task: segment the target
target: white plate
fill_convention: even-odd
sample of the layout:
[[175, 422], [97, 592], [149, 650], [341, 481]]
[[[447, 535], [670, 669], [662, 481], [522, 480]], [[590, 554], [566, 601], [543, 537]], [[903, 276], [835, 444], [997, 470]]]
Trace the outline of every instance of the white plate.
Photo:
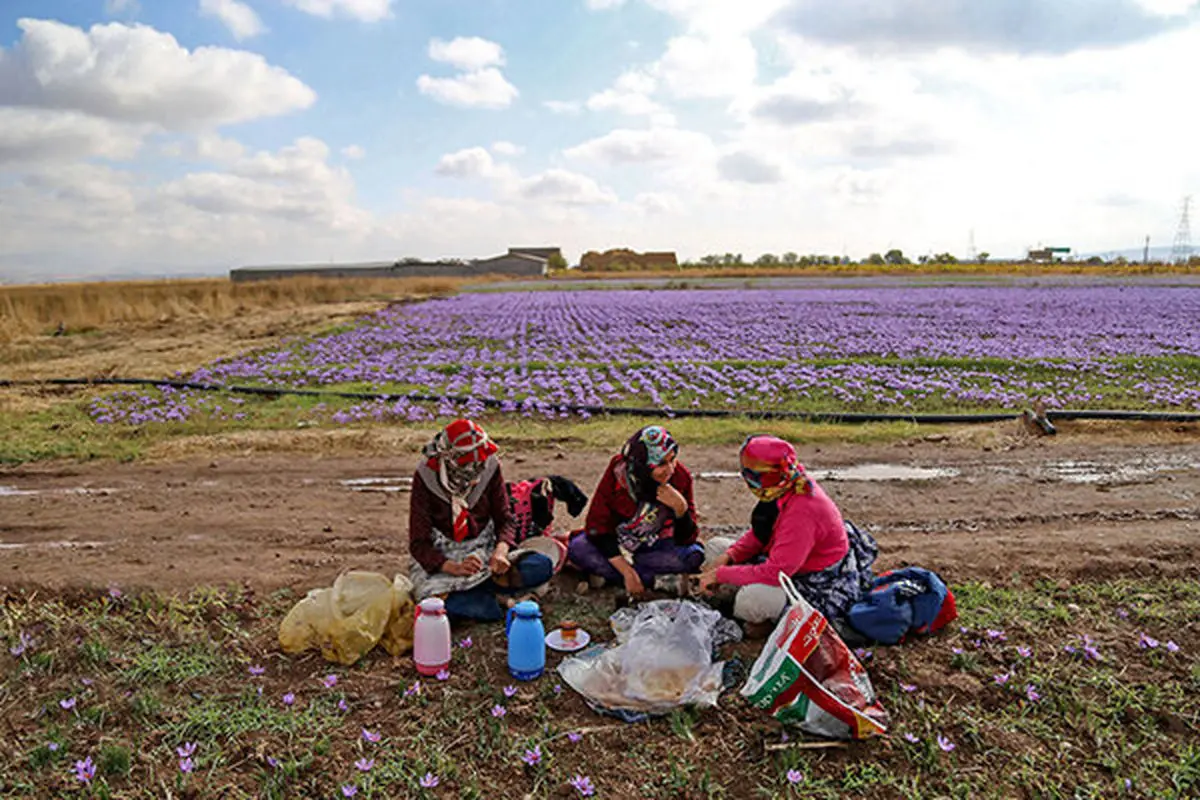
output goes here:
[[562, 639], [562, 629], [558, 628], [546, 635], [545, 640], [547, 646], [554, 650], [562, 652], [573, 652], [581, 649], [587, 646], [590, 641], [590, 636], [587, 631], [581, 629], [577, 630], [576, 641], [572, 644], [565, 643]]

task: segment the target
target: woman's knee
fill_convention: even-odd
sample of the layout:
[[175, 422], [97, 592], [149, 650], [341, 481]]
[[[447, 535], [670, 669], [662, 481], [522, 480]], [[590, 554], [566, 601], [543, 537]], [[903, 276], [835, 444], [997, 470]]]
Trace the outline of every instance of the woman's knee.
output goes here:
[[736, 618], [752, 623], [775, 622], [787, 607], [787, 596], [779, 587], [757, 584], [741, 587], [735, 596], [733, 613]]

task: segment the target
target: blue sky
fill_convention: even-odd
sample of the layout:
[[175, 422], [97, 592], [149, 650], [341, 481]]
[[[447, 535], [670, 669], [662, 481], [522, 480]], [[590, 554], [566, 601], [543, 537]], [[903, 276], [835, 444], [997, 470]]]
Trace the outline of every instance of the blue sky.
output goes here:
[[[23, 281], [120, 274], [218, 273], [244, 263], [490, 255], [517, 243], [561, 244], [574, 259], [586, 248], [674, 249], [687, 258], [714, 252], [824, 252], [857, 256], [896, 246], [914, 254], [947, 250], [964, 256], [973, 230], [977, 248], [1005, 256], [1039, 244], [1067, 244], [1088, 253], [1170, 241], [1182, 196], [1200, 189], [1193, 137], [1194, 107], [1177, 108], [1172, 80], [1195, 70], [1200, 44], [1200, 5], [1188, 0], [568, 0], [8, 0], [0, 10], [0, 214], [11, 234], [0, 238], [0, 280]], [[1146, 110], [1176, 117], [1150, 134], [1141, 121]]]

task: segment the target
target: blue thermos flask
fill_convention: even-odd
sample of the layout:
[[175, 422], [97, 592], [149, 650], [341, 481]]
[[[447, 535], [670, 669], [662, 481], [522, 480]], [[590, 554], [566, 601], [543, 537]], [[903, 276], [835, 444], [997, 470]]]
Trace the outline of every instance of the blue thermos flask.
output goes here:
[[539, 678], [543, 673], [545, 666], [545, 633], [538, 604], [531, 600], [525, 600], [509, 609], [506, 618], [506, 631], [508, 639], [508, 664], [511, 675], [519, 681], [530, 681]]

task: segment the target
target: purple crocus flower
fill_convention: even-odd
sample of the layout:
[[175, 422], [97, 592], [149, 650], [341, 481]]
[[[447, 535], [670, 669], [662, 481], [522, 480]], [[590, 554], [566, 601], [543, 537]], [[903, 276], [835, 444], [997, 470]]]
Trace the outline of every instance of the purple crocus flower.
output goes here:
[[381, 740], [381, 734], [377, 732], [373, 732], [363, 727], [362, 732], [362, 738], [366, 741], [372, 743], [379, 743]]
[[556, 696], [561, 694], [564, 688], [559, 684], [554, 684], [553, 691]]
[[375, 759], [368, 759], [364, 757], [356, 761], [354, 765], [359, 771], [366, 772], [370, 771], [375, 766]]
[[492, 717], [497, 718], [502, 718], [508, 713], [505, 707], [499, 704], [495, 704], [492, 708], [490, 712]]
[[346, 712], [350, 710], [346, 700], [343, 698], [339, 700], [337, 707], [338, 707], [339, 711]]
[[569, 780], [569, 785], [577, 791], [580, 796], [585, 797], [591, 797], [595, 792], [595, 788], [590, 777], [577, 774]]
[[1029, 658], [1032, 656], [1032, 652], [1031, 648], [1023, 646], [1018, 646], [1015, 651], [1023, 658]]
[[503, 693], [506, 698], [511, 698], [519, 692], [516, 686], [508, 685], [503, 688]]
[[190, 758], [181, 758], [179, 761], [179, 769], [181, 773], [187, 774], [192, 772], [194, 768], [194, 761]]
[[325, 688], [330, 689], [334, 688], [337, 684], [339, 679], [336, 674], [329, 674], [322, 679], [322, 683]]
[[253, 665], [248, 667], [248, 672], [253, 676], [261, 676], [266, 672], [265, 667], [258, 665]]
[[579, 732], [573, 731], [567, 734], [568, 740], [572, 743], [578, 743], [583, 738], [583, 734]]
[[113, 585], [108, 588], [107, 592], [108, 596], [112, 599], [117, 600], [121, 599], [123, 595], [122, 591], [117, 585]]
[[956, 745], [945, 736], [939, 734], [937, 737], [937, 744], [942, 751], [948, 753], [952, 751], [956, 748]]
[[1003, 630], [989, 629], [986, 632], [988, 639], [995, 641], [1006, 641], [1007, 639], [1005, 632]]
[[295, 695], [291, 692], [286, 692], [282, 697], [282, 702], [284, 705], [289, 707], [293, 705], [295, 701]]
[[904, 739], [910, 743], [914, 744], [919, 742], [920, 738], [910, 732], [906, 732], [903, 736]]
[[786, 776], [789, 783], [793, 785], [798, 784], [803, 781], [803, 773], [796, 769], [790, 769]]
[[427, 789], [431, 789], [437, 787], [439, 783], [439, 777], [428, 771], [419, 781], [420, 786]]
[[468, 636], [462, 639], [458, 642], [458, 646], [463, 649], [468, 649], [473, 646], [473, 642], [472, 637]]
[[88, 783], [95, 777], [96, 768], [90, 756], [84, 760], [74, 762], [74, 769], [76, 778], [79, 782]]
[[530, 766], [535, 766], [541, 763], [542, 757], [540, 746], [536, 745], [531, 749], [526, 749], [524, 753], [521, 757], [521, 761]]
[[1041, 695], [1037, 692], [1036, 687], [1032, 684], [1028, 684], [1025, 688], [1025, 693], [1026, 697], [1029, 702], [1037, 702], [1041, 699]]
[[60, 700], [59, 703], [60, 707], [65, 710], [70, 710], [75, 708], [77, 701], [75, 697], [71, 697]]
[[1159, 641], [1147, 635], [1144, 632], [1140, 634], [1138, 645], [1140, 649], [1155, 649], [1159, 647]]
[[436, 675], [437, 680], [442, 681], [447, 681], [451, 676], [451, 672], [447, 669], [441, 669]]
[[51, 752], [55, 752], [59, 749], [60, 745], [56, 742], [51, 741], [46, 744], [47, 749]]
[[342, 795], [347, 798], [353, 797], [357, 795], [358, 789], [355, 784], [342, 785], [341, 789]]
[[421, 685], [420, 681], [416, 681], [406, 689], [404, 693], [404, 697], [407, 698], [414, 696], [420, 693], [421, 689]]
[[1129, 611], [1122, 607], [1116, 608], [1116, 615], [1121, 619], [1128, 619], [1129, 615]]
[[10, 654], [15, 657], [20, 657], [31, 647], [34, 641], [32, 637], [27, 632], [23, 631], [19, 634], [18, 643], [8, 649]]
[[269, 766], [273, 768], [278, 768], [280, 764], [279, 760], [271, 756], [267, 756], [266, 761]]
[[918, 687], [916, 685], [899, 682], [899, 688], [903, 691], [907, 693], [911, 693], [916, 691]]
[[183, 745], [175, 749], [180, 759], [181, 758], [189, 758], [194, 754], [197, 748], [197, 744], [194, 742], [188, 742]]
[[1172, 640], [1168, 640], [1165, 646], [1167, 650], [1171, 653], [1178, 653], [1181, 649], [1179, 645]]
[[1010, 678], [1010, 673], [1001, 673], [993, 676], [993, 679], [996, 684], [1002, 686], [1007, 684]]

